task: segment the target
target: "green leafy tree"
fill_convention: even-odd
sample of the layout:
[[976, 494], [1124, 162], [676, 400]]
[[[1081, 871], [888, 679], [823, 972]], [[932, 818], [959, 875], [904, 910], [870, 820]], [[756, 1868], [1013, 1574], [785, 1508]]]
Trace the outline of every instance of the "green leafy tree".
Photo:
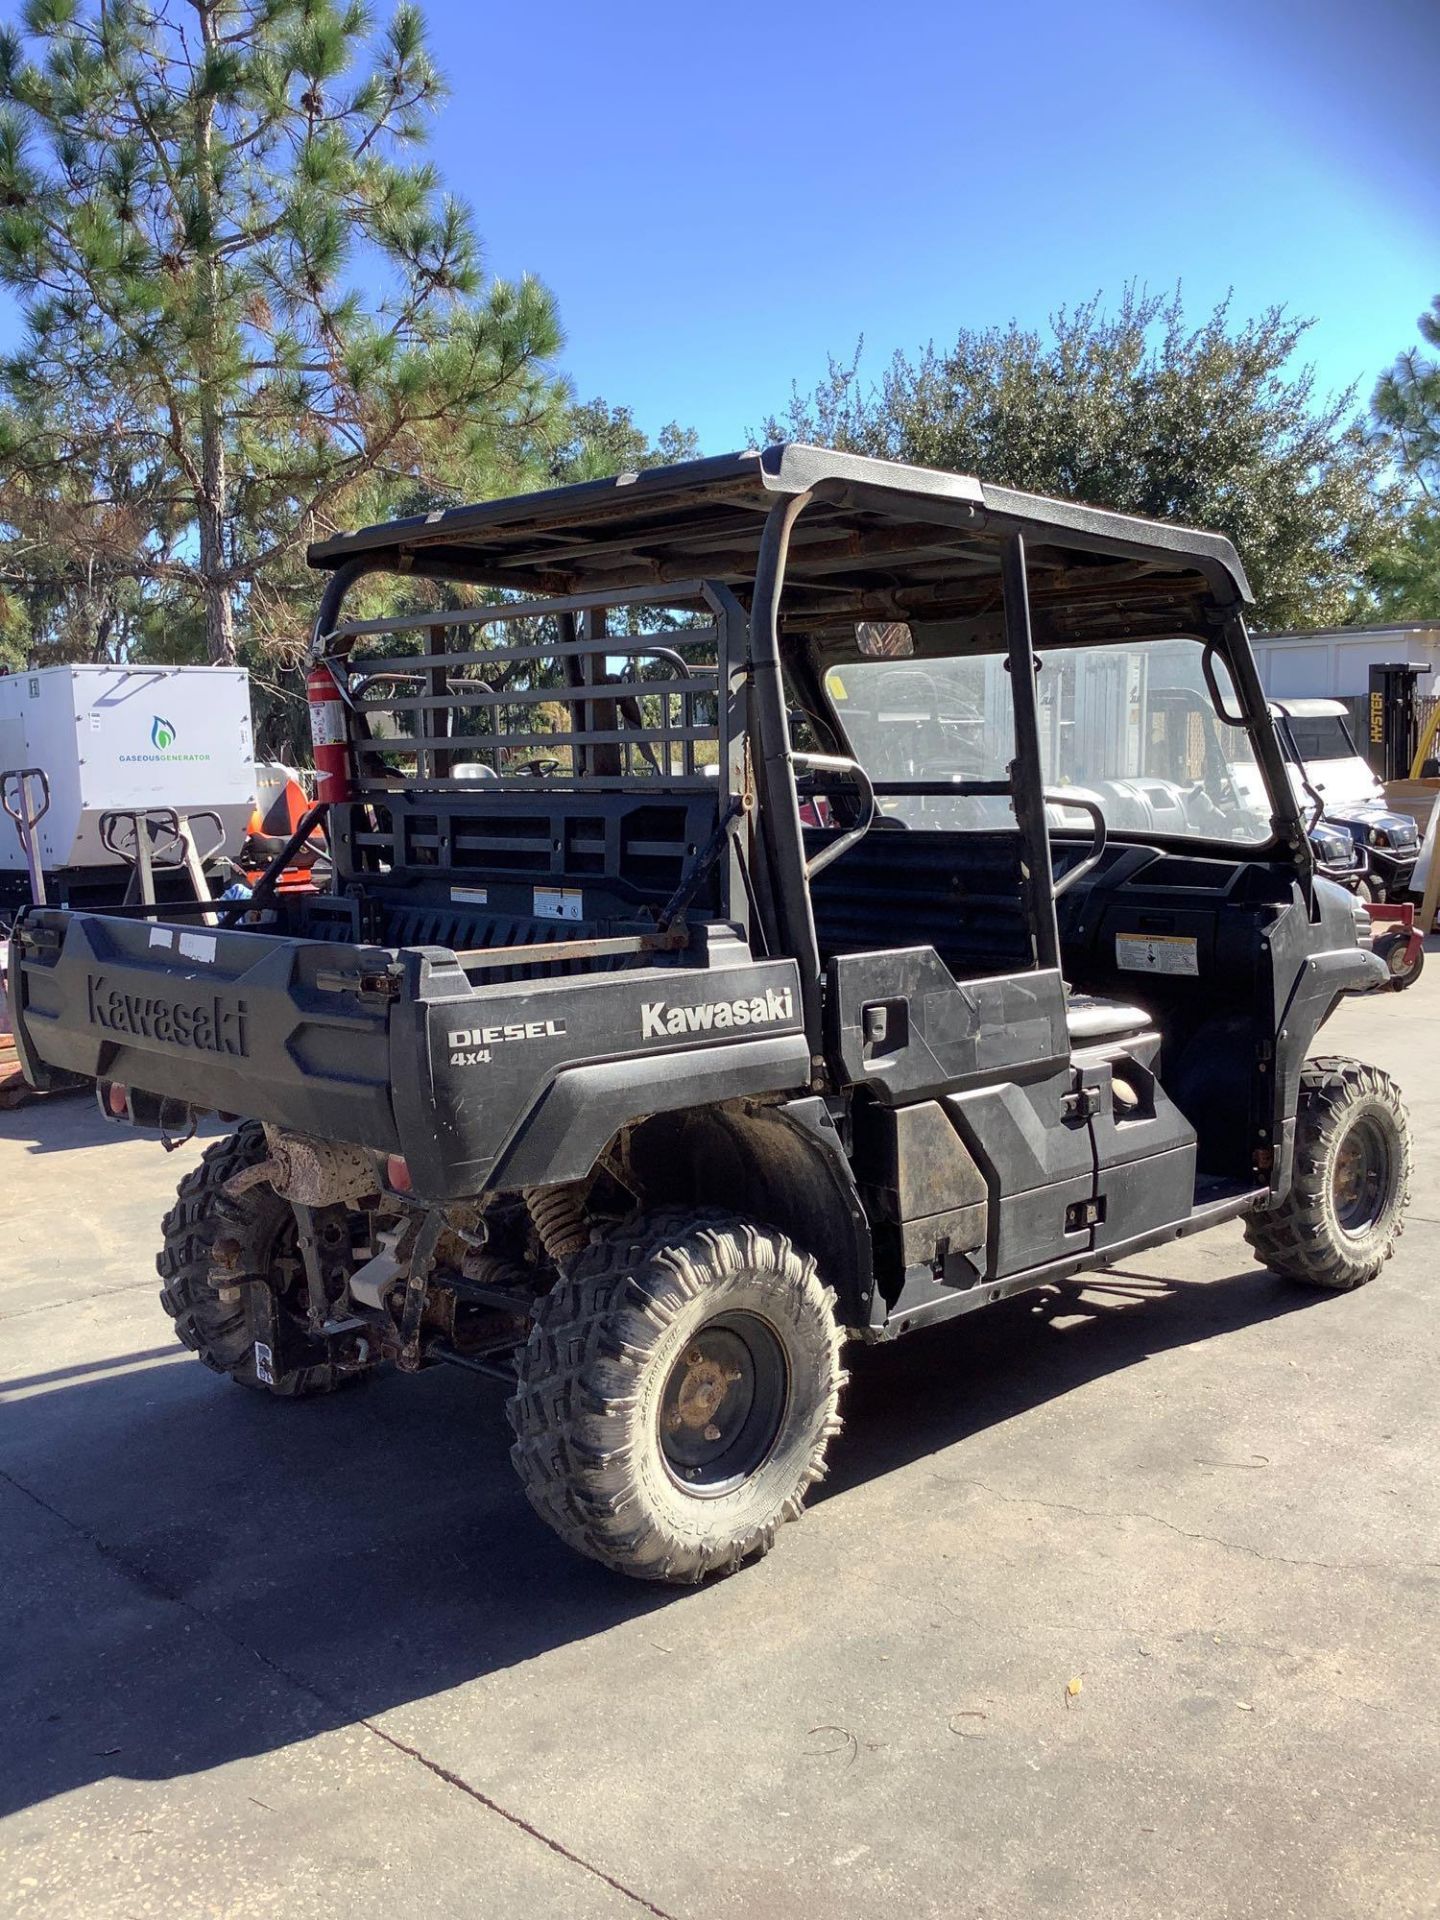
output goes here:
[[381, 510], [398, 486], [433, 484], [479, 495], [526, 469], [565, 397], [548, 370], [561, 338], [550, 295], [530, 278], [513, 285], [486, 279], [468, 209], [444, 193], [420, 149], [444, 85], [428, 54], [419, 9], [402, 2], [382, 30], [357, 0], [27, 0], [21, 28], [0, 30], [0, 280], [17, 294], [25, 318], [24, 344], [1, 364], [0, 468], [9, 474], [9, 555], [50, 545], [42, 508], [65, 490], [53, 480], [63, 470], [94, 477], [97, 507], [123, 506], [134, 522], [123, 550], [93, 554], [103, 576], [201, 610], [209, 659], [235, 659], [238, 609], [251, 636], [296, 636], [304, 542]]
[[608, 405], [600, 398], [584, 403], [572, 403], [563, 419], [563, 431], [553, 445], [547, 465], [549, 478], [555, 483], [564, 484], [642, 470], [694, 458], [700, 454], [696, 432], [671, 421], [653, 443], [635, 421], [630, 407]]
[[1383, 479], [1384, 457], [1349, 413], [1352, 395], [1321, 402], [1311, 369], [1291, 370], [1308, 325], [1275, 308], [1237, 326], [1223, 302], [1197, 327], [1187, 322], [1179, 292], [1165, 298], [1128, 289], [1114, 313], [1103, 312], [1098, 298], [1052, 317], [1048, 336], [1016, 325], [960, 332], [950, 347], [896, 355], [877, 385], [861, 380], [858, 351], [850, 363], [831, 361], [826, 379], [808, 396], [796, 390], [785, 415], [767, 422], [767, 432], [980, 476], [989, 481], [1224, 532], [1236, 543], [1257, 596], [1257, 620], [1273, 629], [1343, 620], [1369, 561], [1383, 543], [1389, 512]]
[[[1405, 489], [1406, 511], [1397, 532], [1372, 563], [1369, 573], [1373, 610], [1385, 619], [1440, 619], [1440, 359], [1427, 357], [1419, 347], [1405, 350], [1378, 383], [1371, 405], [1378, 441], [1392, 459]], [[1417, 323], [1422, 339], [1429, 347], [1440, 349], [1440, 299], [1438, 295]]]

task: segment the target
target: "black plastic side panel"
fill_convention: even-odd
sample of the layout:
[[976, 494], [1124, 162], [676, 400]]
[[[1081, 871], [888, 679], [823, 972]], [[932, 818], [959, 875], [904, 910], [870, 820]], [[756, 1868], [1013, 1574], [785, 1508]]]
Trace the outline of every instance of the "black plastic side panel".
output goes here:
[[1066, 1225], [1067, 1208], [1093, 1199], [1095, 1184], [1094, 1149], [1085, 1119], [1066, 1121], [1063, 1103], [1073, 1084], [1068, 1065], [1043, 1080], [1026, 1086], [1011, 1082], [949, 1097], [945, 1104], [984, 1173], [991, 1193], [986, 1275], [1003, 1276], [1091, 1247], [1090, 1227], [1072, 1231]]
[[1103, 1200], [1104, 1216], [1095, 1223], [1093, 1244], [1096, 1251], [1121, 1245], [1139, 1235], [1158, 1231], [1187, 1220], [1194, 1211], [1196, 1151], [1193, 1138], [1188, 1145], [1133, 1160], [1118, 1162], [1099, 1176], [1098, 1191]]
[[1354, 907], [1350, 894], [1323, 879], [1314, 885], [1319, 924], [1310, 923], [1298, 905], [1285, 912], [1270, 931], [1269, 946], [1274, 973], [1277, 1031], [1274, 1052], [1274, 1087], [1269, 1130], [1276, 1154], [1272, 1185], [1278, 1194], [1288, 1191], [1292, 1173], [1294, 1124], [1302, 1070], [1321, 1026], [1345, 994], [1374, 987], [1387, 978], [1383, 960], [1354, 944]]
[[[1106, 1059], [1077, 1055], [1077, 1077], [1091, 1110], [1090, 1125], [1097, 1170], [1094, 1246], [1099, 1249], [1188, 1217], [1194, 1206], [1196, 1186], [1196, 1131], [1170, 1099], [1152, 1070], [1143, 1062], [1144, 1045], [1131, 1053], [1117, 1049]], [[1115, 1103], [1113, 1085], [1118, 1076], [1139, 1100], [1135, 1106]]]
[[895, 1271], [948, 1258], [952, 1254], [981, 1255], [987, 1239], [989, 1193], [984, 1175], [957, 1131], [951, 1114], [940, 1101], [923, 1101], [900, 1109], [866, 1104], [853, 1116], [855, 1167], [886, 1263]]
[[[848, 1084], [865, 1088], [880, 1101], [902, 1103], [1007, 1077], [1043, 1078], [1068, 1058], [1063, 986], [1058, 971], [1032, 971], [957, 982], [932, 947], [837, 956], [828, 963], [826, 996], [828, 1045]], [[867, 1037], [867, 1011], [873, 1036], [883, 1015], [883, 1037]]]

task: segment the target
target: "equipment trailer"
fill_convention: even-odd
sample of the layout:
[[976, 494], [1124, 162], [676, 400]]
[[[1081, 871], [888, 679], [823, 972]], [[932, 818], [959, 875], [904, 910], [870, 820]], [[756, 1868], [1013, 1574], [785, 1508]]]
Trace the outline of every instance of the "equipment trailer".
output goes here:
[[[1367, 1064], [1305, 1055], [1339, 999], [1384, 977], [1350, 896], [1317, 876], [1243, 626], [1247, 581], [1226, 540], [906, 467], [791, 444], [426, 516], [324, 541], [309, 558], [328, 572], [309, 676], [321, 804], [331, 845], [332, 890], [288, 896], [270, 876], [212, 930], [168, 908], [24, 914], [11, 950], [12, 1009], [26, 1071], [40, 1084], [92, 1077], [107, 1114], [178, 1133], [207, 1111], [244, 1118], [182, 1182], [158, 1264], [179, 1337], [216, 1371], [279, 1396], [322, 1392], [394, 1365], [459, 1364], [506, 1382], [516, 1468], [535, 1507], [571, 1545], [631, 1575], [688, 1582], [765, 1550], [820, 1474], [838, 1419], [843, 1340], [883, 1341], [1239, 1215], [1260, 1258], [1291, 1279], [1338, 1290], [1371, 1280], [1392, 1252], [1408, 1197], [1408, 1126], [1394, 1085]], [[385, 572], [419, 612], [347, 621], [349, 590]]]

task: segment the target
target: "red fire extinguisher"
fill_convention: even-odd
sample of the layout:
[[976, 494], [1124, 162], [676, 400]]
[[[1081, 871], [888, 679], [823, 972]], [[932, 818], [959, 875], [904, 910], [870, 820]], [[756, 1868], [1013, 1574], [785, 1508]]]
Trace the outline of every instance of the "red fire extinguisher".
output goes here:
[[317, 801], [336, 803], [352, 798], [352, 777], [344, 707], [332, 669], [324, 661], [316, 661], [307, 671], [306, 684], [316, 772], [315, 795]]

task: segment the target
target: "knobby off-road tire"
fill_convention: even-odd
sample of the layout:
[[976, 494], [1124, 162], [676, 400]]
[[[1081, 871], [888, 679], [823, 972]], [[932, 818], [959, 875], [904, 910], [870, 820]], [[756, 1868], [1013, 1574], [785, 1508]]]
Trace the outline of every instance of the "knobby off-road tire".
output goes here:
[[[322, 1344], [308, 1336], [303, 1308], [286, 1300], [300, 1273], [293, 1237], [293, 1216], [289, 1204], [263, 1183], [232, 1198], [223, 1190], [229, 1180], [266, 1156], [266, 1139], [258, 1123], [246, 1122], [232, 1134], [207, 1146], [199, 1164], [180, 1183], [176, 1203], [163, 1221], [164, 1246], [157, 1258], [162, 1304], [174, 1322], [177, 1336], [207, 1367], [253, 1389], [288, 1399], [326, 1393], [363, 1375], [331, 1365]], [[271, 1344], [270, 1379], [264, 1379], [245, 1302], [247, 1281], [270, 1286], [284, 1337], [277, 1352]], [[276, 1267], [280, 1259], [291, 1259], [289, 1271]], [[222, 1299], [220, 1288], [239, 1295]]]
[[541, 1305], [518, 1363], [518, 1387], [507, 1408], [515, 1439], [511, 1456], [532, 1506], [569, 1545], [617, 1570], [643, 1578], [691, 1584], [768, 1550], [782, 1521], [799, 1518], [807, 1489], [823, 1475], [827, 1445], [840, 1426], [837, 1397], [844, 1382], [833, 1292], [818, 1279], [814, 1261], [777, 1232], [725, 1214], [667, 1213], [642, 1217], [586, 1249]]
[[1390, 1257], [1403, 1228], [1412, 1159], [1408, 1119], [1398, 1088], [1385, 1072], [1352, 1059], [1328, 1057], [1308, 1061], [1303, 1071], [1297, 1119], [1293, 1185], [1281, 1205], [1246, 1217], [1245, 1236], [1261, 1261], [1283, 1277], [1327, 1290], [1349, 1290], [1373, 1280]]

